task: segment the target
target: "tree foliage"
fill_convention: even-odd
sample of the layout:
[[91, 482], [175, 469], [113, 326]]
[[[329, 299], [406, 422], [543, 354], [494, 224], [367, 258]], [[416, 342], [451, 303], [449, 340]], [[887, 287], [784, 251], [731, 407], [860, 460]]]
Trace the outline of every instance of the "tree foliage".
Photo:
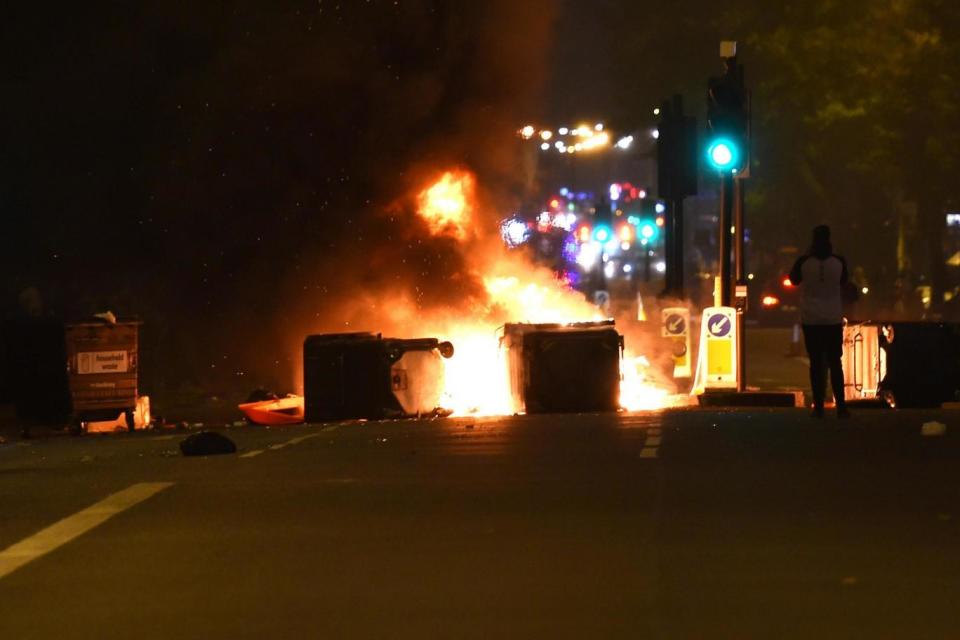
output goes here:
[[[946, 206], [957, 197], [956, 171], [960, 160], [960, 129], [957, 125], [958, 100], [957, 65], [960, 49], [955, 36], [960, 25], [960, 11], [955, 4], [934, 0], [847, 1], [807, 0], [784, 3], [776, 19], [757, 20], [752, 14], [744, 14], [743, 25], [750, 34], [746, 40], [755, 80], [756, 131], [760, 217], [807, 227], [813, 218], [831, 218], [847, 231], [851, 240], [866, 228], [893, 228], [898, 202], [908, 200], [918, 204], [923, 237], [934, 239], [926, 248], [937, 257]], [[889, 260], [895, 253], [864, 246], [858, 253], [874, 262]], [[931, 259], [925, 274], [943, 288], [942, 260]]]

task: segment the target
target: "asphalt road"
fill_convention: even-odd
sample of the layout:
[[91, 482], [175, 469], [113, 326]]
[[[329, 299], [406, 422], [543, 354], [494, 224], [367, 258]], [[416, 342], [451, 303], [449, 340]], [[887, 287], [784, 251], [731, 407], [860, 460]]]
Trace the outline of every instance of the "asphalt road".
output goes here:
[[[225, 432], [241, 447], [237, 455], [183, 459], [176, 448], [183, 435], [146, 433], [6, 442], [0, 451], [0, 638], [957, 638], [960, 629], [960, 412], [861, 411], [852, 422], [815, 421], [799, 410], [716, 412], [685, 410], [660, 414], [555, 416], [314, 425], [282, 429], [240, 428]], [[923, 436], [920, 426], [933, 418], [947, 424], [945, 436]]]

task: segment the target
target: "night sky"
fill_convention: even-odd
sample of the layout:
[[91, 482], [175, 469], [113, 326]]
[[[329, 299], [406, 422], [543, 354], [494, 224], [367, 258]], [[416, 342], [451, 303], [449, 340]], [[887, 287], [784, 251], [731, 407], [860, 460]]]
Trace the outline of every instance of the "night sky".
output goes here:
[[[718, 41], [744, 37], [748, 80], [769, 84], [803, 56], [793, 56], [784, 29], [802, 45], [829, 18], [841, 34], [861, 24], [861, 10], [817, 2], [824, 10], [810, 18], [802, 2], [789, 2], [775, 12], [745, 0], [721, 8], [699, 1], [678, 6], [610, 0], [549, 2], [408, 0], [257, 2], [224, 3], [96, 3], [53, 8], [26, 2], [8, 10], [1, 45], [5, 64], [0, 202], [3, 218], [0, 313], [10, 316], [24, 287], [39, 288], [50, 313], [68, 319], [107, 309], [143, 319], [146, 349], [157, 355], [157, 383], [223, 384], [238, 372], [269, 385], [288, 367], [270, 346], [311, 328], [303, 323], [358, 289], [409, 286], [413, 280], [395, 277], [433, 264], [437, 273], [456, 269], [456, 258], [438, 247], [415, 244], [423, 230], [403, 212], [404, 198], [435, 170], [460, 164], [476, 171], [489, 201], [512, 208], [520, 195], [515, 130], [521, 123], [597, 118], [623, 130], [653, 125], [651, 107], [679, 92], [702, 121], [706, 77], [719, 72]], [[782, 157], [763, 157], [766, 181], [801, 190], [783, 212], [759, 202], [776, 213], [757, 220], [758, 232], [790, 233], [822, 221], [836, 223], [840, 239], [891, 227], [891, 213], [877, 208], [876, 175], [854, 177], [814, 165], [815, 187], [788, 163], [806, 113], [775, 120]], [[417, 283], [437, 305], [463, 294], [440, 276]], [[783, 57], [751, 55], [768, 33], [785, 41]], [[932, 14], [956, 32], [956, 10], [931, 0]], [[844, 212], [825, 208], [824, 186], [842, 191]], [[817, 81], [845, 65], [823, 66], [811, 57], [808, 75]], [[776, 88], [783, 104], [799, 98], [796, 87]], [[384, 258], [403, 254], [420, 263], [415, 269]], [[808, 91], [813, 106], [824, 94]], [[824, 158], [822, 147], [806, 155]]]
[[383, 211], [432, 169], [459, 164], [474, 168], [492, 193], [511, 193], [515, 123], [537, 111], [555, 12], [551, 3], [324, 2], [244, 2], [176, 7], [163, 2], [76, 7], [58, 14], [24, 6], [5, 42], [15, 75], [7, 84], [2, 198], [6, 225], [3, 250], [3, 309], [9, 314], [22, 288], [37, 286], [50, 310], [69, 319], [107, 308], [146, 320], [145, 342], [178, 357], [163, 364], [201, 383], [214, 362], [230, 374], [257, 368], [250, 363], [296, 324], [292, 319], [322, 309], [328, 298], [350, 290], [368, 266], [359, 254], [413, 236], [420, 230], [390, 219]]

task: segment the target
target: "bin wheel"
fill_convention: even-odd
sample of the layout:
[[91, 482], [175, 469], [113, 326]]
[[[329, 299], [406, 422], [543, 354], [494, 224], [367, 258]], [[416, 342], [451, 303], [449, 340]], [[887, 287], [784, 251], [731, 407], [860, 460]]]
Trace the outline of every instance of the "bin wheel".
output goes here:
[[84, 434], [83, 424], [82, 420], [78, 417], [72, 417], [68, 425], [68, 431], [70, 435], [74, 436], [78, 436]]
[[124, 417], [127, 425], [128, 431], [133, 432], [135, 429], [134, 411], [132, 409], [124, 410]]
[[880, 395], [883, 400], [889, 407], [894, 409], [897, 408], [897, 403], [896, 398], [891, 390], [887, 389], [882, 391]]
[[438, 344], [438, 350], [442, 357], [447, 358], [451, 358], [454, 354], [454, 347], [452, 343], [448, 341], [445, 341]]

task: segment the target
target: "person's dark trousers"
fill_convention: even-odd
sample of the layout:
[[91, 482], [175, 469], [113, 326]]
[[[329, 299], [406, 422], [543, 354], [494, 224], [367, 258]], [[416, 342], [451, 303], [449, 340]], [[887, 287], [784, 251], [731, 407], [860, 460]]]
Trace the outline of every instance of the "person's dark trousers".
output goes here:
[[831, 325], [809, 325], [802, 325], [806, 349], [810, 360], [810, 379], [815, 408], [821, 411], [824, 405], [827, 370], [829, 370], [834, 398], [838, 409], [845, 409], [844, 386], [844, 376], [842, 368], [842, 358], [843, 328], [841, 324]]

